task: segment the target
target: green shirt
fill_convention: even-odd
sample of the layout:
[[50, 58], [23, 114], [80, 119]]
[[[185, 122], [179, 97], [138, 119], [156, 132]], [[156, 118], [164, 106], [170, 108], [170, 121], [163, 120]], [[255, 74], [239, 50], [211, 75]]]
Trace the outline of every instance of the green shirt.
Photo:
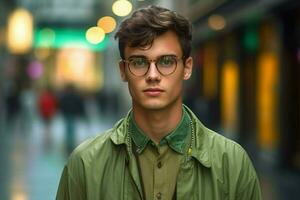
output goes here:
[[[114, 127], [101, 134], [82, 143], [71, 155], [63, 170], [56, 198], [58, 200], [144, 200], [143, 194], [142, 183], [139, 173], [138, 163], [132, 149], [133, 146], [132, 141], [128, 133], [129, 119], [129, 114], [124, 119], [120, 120]], [[176, 181], [176, 190], [174, 195], [177, 200], [195, 199], [196, 200], [261, 200], [260, 184], [253, 166], [250, 159], [245, 151], [239, 144], [220, 135], [206, 128], [188, 108], [186, 108], [188, 114], [192, 121], [192, 130], [191, 149], [184, 156], [180, 163], [180, 167]]]
[[180, 122], [175, 129], [164, 137], [157, 146], [135, 123], [132, 113], [129, 120], [129, 132], [134, 144], [137, 159], [142, 182], [143, 193], [146, 200], [161, 199], [172, 199], [174, 195], [176, 186], [176, 180], [182, 158], [184, 157], [184, 153], [187, 153], [190, 142], [191, 131], [190, 124], [190, 118], [183, 107], [183, 115]]

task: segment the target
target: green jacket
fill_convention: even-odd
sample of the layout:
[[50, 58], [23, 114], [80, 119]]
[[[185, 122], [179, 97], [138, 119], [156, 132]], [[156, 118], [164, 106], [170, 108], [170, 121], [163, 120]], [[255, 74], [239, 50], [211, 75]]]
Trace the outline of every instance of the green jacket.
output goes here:
[[[100, 135], [81, 144], [71, 155], [63, 171], [56, 198], [58, 200], [140, 200], [144, 199], [137, 163], [131, 147], [131, 140], [127, 132], [128, 120], [128, 116], [121, 120], [111, 129]], [[206, 128], [202, 124], [191, 111], [187, 109], [188, 113], [191, 117], [195, 135], [193, 140], [192, 149], [182, 162], [181, 166], [177, 179], [176, 196], [178, 200], [261, 200], [261, 194], [259, 182], [254, 168], [248, 156], [243, 148], [236, 143]]]

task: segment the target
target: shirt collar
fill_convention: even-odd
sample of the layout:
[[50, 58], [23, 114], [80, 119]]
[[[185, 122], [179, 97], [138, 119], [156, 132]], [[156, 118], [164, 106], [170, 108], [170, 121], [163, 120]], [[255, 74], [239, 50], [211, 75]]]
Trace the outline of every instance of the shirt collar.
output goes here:
[[[183, 105], [183, 107], [191, 121], [191, 125], [194, 131], [194, 139], [192, 143], [191, 141], [192, 150], [189, 154], [198, 161], [204, 166], [209, 168], [212, 164], [211, 157], [211, 151], [213, 151], [212, 146], [213, 141], [217, 134], [213, 134], [212, 131], [205, 127], [199, 120], [196, 116], [187, 106]], [[112, 133], [108, 135], [112, 141], [116, 145], [125, 145], [127, 149], [129, 157], [133, 156], [130, 139], [129, 130], [128, 130], [130, 115], [132, 111], [130, 110], [124, 119], [119, 120], [109, 132]], [[191, 138], [191, 134], [187, 134], [187, 138], [186, 141], [189, 141], [189, 138]], [[190, 133], [191, 131], [187, 132]]]
[[[188, 142], [187, 136], [190, 135], [191, 131], [190, 122], [190, 118], [187, 113], [185, 107], [183, 107], [183, 114], [181, 120], [175, 129], [168, 134], [160, 141], [159, 145], [162, 145], [167, 144], [175, 151], [182, 154], [186, 151], [186, 149]], [[150, 138], [139, 128], [135, 121], [133, 117], [133, 113], [131, 113], [129, 117], [129, 130], [130, 136], [132, 139], [137, 148], [137, 152], [139, 153], [143, 152], [143, 151], [149, 142], [151, 142]]]

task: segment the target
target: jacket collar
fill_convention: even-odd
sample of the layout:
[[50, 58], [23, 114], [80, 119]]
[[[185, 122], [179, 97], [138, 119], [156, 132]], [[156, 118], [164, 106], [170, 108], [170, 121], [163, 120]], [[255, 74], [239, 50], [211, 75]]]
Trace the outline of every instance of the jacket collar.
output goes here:
[[[211, 148], [210, 148], [212, 141], [211, 134], [208, 134], [210, 130], [205, 127], [188, 107], [184, 105], [185, 108], [192, 121], [193, 126], [194, 130], [194, 140], [192, 145], [192, 149], [191, 156], [194, 158], [204, 166], [209, 168], [210, 166], [211, 168]], [[113, 129], [112, 133], [110, 137], [113, 143], [117, 145], [125, 144], [129, 153], [132, 153], [130, 138], [128, 135], [128, 121], [130, 116], [129, 116], [131, 111], [129, 111], [125, 118], [124, 118], [117, 122], [113, 128]]]

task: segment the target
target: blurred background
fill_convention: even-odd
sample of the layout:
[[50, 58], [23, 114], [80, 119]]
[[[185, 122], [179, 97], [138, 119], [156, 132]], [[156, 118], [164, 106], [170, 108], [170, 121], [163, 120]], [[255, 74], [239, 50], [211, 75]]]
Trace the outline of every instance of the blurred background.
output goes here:
[[0, 200], [46, 200], [54, 199], [62, 169], [71, 151], [86, 138], [91, 137], [110, 127], [130, 109], [130, 99], [126, 84], [120, 80], [118, 69], [119, 54], [116, 42], [113, 37], [118, 24], [135, 9], [149, 5], [160, 5], [177, 11], [191, 20], [194, 26], [193, 50], [194, 66], [192, 79], [185, 83], [184, 101], [208, 127], [238, 142], [247, 150], [258, 172], [265, 200], [299, 199], [300, 169], [300, 2], [296, 0], [185, 0], [58, 0], [0, 0], [0, 186]]

